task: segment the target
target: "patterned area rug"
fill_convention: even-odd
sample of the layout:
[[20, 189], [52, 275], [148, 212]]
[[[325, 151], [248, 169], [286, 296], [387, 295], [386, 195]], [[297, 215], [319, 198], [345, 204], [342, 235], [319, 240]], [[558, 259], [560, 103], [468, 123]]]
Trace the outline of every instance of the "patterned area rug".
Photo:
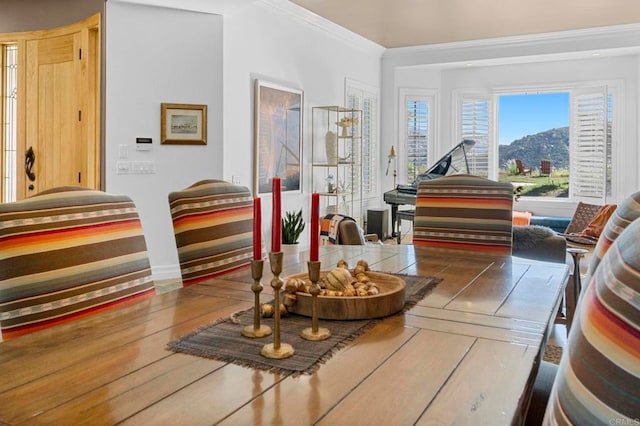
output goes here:
[[563, 347], [547, 344], [544, 355], [543, 356], [543, 360], [556, 364], [559, 364], [563, 351]]
[[[259, 354], [265, 344], [273, 343], [273, 336], [257, 339], [244, 338], [241, 333], [244, 327], [253, 324], [253, 308], [216, 320], [213, 324], [202, 327], [190, 334], [168, 344], [170, 350], [269, 371], [295, 375], [302, 374], [311, 374], [339, 350], [377, 324], [381, 319], [342, 321], [320, 320], [320, 326], [330, 329], [331, 336], [328, 340], [311, 342], [301, 338], [298, 333], [305, 328], [310, 327], [312, 320], [308, 317], [291, 314], [281, 317], [281, 343], [288, 343], [294, 348], [295, 354], [288, 358], [279, 360], [266, 358]], [[406, 282], [406, 292], [404, 312], [412, 307], [429, 293], [442, 280], [434, 277], [421, 277], [395, 274]], [[273, 329], [273, 319], [264, 319], [260, 321]]]

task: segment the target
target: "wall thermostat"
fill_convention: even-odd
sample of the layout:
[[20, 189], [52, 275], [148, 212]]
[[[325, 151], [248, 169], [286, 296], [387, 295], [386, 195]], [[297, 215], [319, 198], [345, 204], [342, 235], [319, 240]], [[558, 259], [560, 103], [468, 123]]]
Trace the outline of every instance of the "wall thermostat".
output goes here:
[[142, 138], [138, 137], [137, 139], [136, 137], [136, 150], [139, 151], [148, 151], [152, 150], [152, 138]]

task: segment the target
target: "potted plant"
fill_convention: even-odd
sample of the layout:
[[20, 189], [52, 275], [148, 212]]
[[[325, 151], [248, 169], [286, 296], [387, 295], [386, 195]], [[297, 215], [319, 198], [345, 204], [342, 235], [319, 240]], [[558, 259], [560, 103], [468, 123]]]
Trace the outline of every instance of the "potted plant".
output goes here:
[[302, 217], [302, 208], [297, 212], [286, 212], [282, 220], [282, 242], [283, 246], [290, 245], [297, 245], [299, 242], [299, 238], [305, 227], [304, 221]]

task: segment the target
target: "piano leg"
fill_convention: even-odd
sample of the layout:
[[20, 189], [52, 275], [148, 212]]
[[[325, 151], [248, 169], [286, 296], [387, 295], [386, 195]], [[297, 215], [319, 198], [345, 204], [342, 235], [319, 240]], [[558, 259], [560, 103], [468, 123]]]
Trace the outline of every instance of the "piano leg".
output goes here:
[[392, 233], [392, 237], [396, 238], [397, 237], [397, 233], [396, 229], [397, 221], [398, 204], [393, 204], [389, 203], [391, 206], [391, 217]]

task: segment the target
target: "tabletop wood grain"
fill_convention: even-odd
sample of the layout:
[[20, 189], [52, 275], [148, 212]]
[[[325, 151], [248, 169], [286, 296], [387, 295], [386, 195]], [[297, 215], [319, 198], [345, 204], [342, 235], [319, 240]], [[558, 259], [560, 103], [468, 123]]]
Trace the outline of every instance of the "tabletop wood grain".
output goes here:
[[[390, 245], [321, 247], [321, 261], [328, 269], [344, 258], [352, 265], [360, 258], [368, 261], [372, 269], [385, 272], [437, 276], [444, 280], [408, 313], [389, 317], [340, 351], [312, 375], [291, 376], [276, 374], [168, 351], [167, 343], [219, 318], [252, 306], [251, 279], [248, 270], [168, 293], [5, 342], [0, 343], [0, 424], [204, 424], [253, 425], [272, 424], [370, 425], [385, 424], [520, 424], [526, 411], [533, 379], [570, 272], [565, 265], [527, 260], [508, 256], [494, 256]], [[306, 271], [307, 253], [285, 257], [283, 276]], [[267, 302], [272, 296], [266, 265], [262, 298]]]

